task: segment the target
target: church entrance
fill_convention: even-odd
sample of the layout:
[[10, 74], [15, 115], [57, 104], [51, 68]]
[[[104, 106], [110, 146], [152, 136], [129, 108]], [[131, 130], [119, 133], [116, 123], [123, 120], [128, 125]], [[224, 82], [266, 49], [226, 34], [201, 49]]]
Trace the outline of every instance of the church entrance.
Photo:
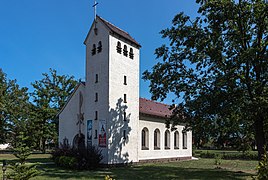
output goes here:
[[83, 149], [85, 149], [85, 135], [83, 134], [78, 134], [74, 137], [73, 142], [73, 147], [80, 150]]

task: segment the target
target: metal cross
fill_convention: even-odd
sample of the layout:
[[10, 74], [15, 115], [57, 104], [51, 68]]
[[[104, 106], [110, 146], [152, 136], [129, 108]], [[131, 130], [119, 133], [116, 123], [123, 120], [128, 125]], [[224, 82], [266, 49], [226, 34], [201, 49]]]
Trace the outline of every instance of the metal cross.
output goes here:
[[96, 0], [94, 0], [94, 5], [92, 6], [94, 9], [94, 19], [96, 20], [97, 11], [97, 7], [98, 3], [97, 4]]

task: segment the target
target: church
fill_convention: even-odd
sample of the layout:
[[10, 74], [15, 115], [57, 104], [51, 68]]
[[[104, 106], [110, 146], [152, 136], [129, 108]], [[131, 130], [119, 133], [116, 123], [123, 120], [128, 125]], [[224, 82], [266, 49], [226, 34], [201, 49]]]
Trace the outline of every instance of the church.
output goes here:
[[183, 160], [192, 158], [192, 131], [185, 132], [183, 125], [176, 126], [176, 130], [166, 129], [165, 121], [172, 113], [168, 105], [139, 97], [139, 83], [140, 51], [141, 45], [132, 37], [127, 33], [99, 16], [96, 17], [84, 42], [86, 49], [86, 77], [85, 82], [81, 82], [76, 88], [65, 105], [58, 114], [59, 118], [59, 143], [66, 141], [71, 145], [75, 147], [83, 146], [86, 147], [94, 146], [100, 148], [103, 156], [102, 164], [120, 164], [146, 162]]

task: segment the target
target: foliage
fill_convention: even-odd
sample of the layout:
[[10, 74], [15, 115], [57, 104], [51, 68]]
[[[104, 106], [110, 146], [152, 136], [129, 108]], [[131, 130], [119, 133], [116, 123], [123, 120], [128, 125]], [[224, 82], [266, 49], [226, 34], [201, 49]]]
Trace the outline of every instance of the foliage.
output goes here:
[[[39, 148], [45, 153], [45, 148], [46, 142], [52, 142], [56, 143], [57, 141], [58, 120], [56, 116], [59, 111], [64, 105], [67, 101], [67, 99], [71, 94], [74, 90], [77, 85], [77, 81], [75, 80], [73, 76], [62, 75], [58, 75], [55, 70], [50, 69], [49, 73], [43, 73], [44, 78], [31, 84], [35, 90], [31, 94], [33, 99], [34, 105], [33, 110], [35, 114], [35, 120], [31, 123], [33, 123], [32, 132], [33, 130], [35, 135], [33, 140], [37, 141], [37, 145], [39, 142]], [[35, 127], [38, 125], [38, 128]]]
[[17, 164], [15, 164], [10, 167], [12, 171], [12, 172], [8, 174], [8, 178], [10, 179], [17, 180], [27, 180], [38, 175], [39, 173], [40, 172], [36, 169], [36, 165], [34, 164], [30, 165], [15, 163]]
[[236, 139], [238, 143], [245, 140], [249, 144], [252, 134], [256, 142], [260, 158], [263, 153], [263, 147], [268, 136], [268, 64], [268, 39], [267, 35], [268, 31], [268, 3], [264, 0], [241, 0], [237, 1], [229, 0], [221, 0], [217, 1], [211, 0], [205, 1], [197, 0], [200, 6], [197, 17], [193, 19], [183, 13], [180, 13], [174, 17], [171, 27], [161, 31], [162, 37], [168, 39], [170, 44], [162, 46], [155, 51], [156, 56], [160, 61], [153, 67], [152, 72], [146, 71], [143, 74], [143, 79], [151, 81], [150, 86], [150, 90], [153, 99], [157, 99], [164, 100], [170, 92], [175, 95], [173, 108], [173, 115], [169, 121], [173, 126], [183, 122], [192, 128], [197, 147], [212, 138], [222, 146], [231, 139]]
[[15, 151], [14, 155], [16, 156], [14, 157], [17, 157], [20, 164], [25, 164], [26, 160], [29, 156], [31, 153], [31, 148], [27, 146], [26, 142], [28, 139], [28, 137], [23, 134], [25, 133], [21, 132], [20, 132], [17, 139], [19, 141], [16, 144], [16, 146], [13, 150]]
[[99, 167], [100, 163], [103, 158], [103, 157], [100, 150], [94, 146], [90, 147], [87, 149], [83, 149], [71, 148], [68, 144], [64, 143], [59, 148], [55, 148], [53, 152], [52, 153], [52, 159], [55, 163], [57, 165], [61, 167], [75, 169], [94, 169], [98, 167]]
[[205, 151], [201, 152], [199, 156], [202, 158], [217, 158], [218, 155], [220, 155], [222, 159], [231, 160], [236, 160], [234, 159], [241, 160], [256, 160], [258, 159], [258, 155], [255, 153], [246, 152], [242, 153], [238, 152], [234, 153], [222, 152], [218, 153], [220, 152], [214, 152]]
[[16, 80], [9, 80], [4, 72], [0, 69], [0, 133], [0, 143], [4, 143], [11, 142], [12, 144], [16, 142], [16, 139], [15, 139], [19, 132], [23, 131], [27, 131], [27, 125], [25, 125], [29, 122], [29, 118], [28, 116], [30, 109], [29, 97], [27, 92], [28, 88], [20, 88], [18, 84], [17, 85]]
[[267, 180], [268, 178], [268, 156], [266, 148], [264, 148], [265, 150], [261, 160], [258, 165], [257, 168], [257, 177], [254, 179], [259, 180]]
[[16, 148], [14, 148], [15, 153], [14, 155], [18, 158], [18, 162], [10, 166], [11, 171], [8, 175], [8, 178], [16, 180], [27, 180], [38, 175], [39, 173], [40, 172], [36, 169], [36, 165], [35, 164], [31, 165], [27, 165], [26, 162], [26, 161], [28, 157], [31, 153], [31, 149], [27, 146], [26, 142], [28, 138], [22, 133], [21, 132], [18, 136], [18, 143], [16, 144]]

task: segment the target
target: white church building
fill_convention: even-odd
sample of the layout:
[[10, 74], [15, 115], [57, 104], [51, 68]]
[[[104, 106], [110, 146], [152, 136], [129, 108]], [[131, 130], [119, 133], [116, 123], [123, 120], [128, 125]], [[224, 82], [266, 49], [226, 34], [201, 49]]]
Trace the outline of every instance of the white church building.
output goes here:
[[134, 163], [140, 162], [155, 161], [165, 161], [191, 159], [192, 155], [192, 131], [184, 132], [184, 125], [176, 126], [176, 130], [172, 131], [166, 128], [165, 121], [171, 114], [168, 105], [139, 97], [139, 90], [140, 44], [127, 33], [102, 18], [97, 16], [93, 23], [87, 36], [84, 42], [86, 46], [86, 80], [78, 85], [66, 104], [59, 113], [59, 144], [67, 140], [69, 144], [76, 147], [83, 146], [95, 146], [101, 149], [103, 157], [102, 164], [109, 164]]

